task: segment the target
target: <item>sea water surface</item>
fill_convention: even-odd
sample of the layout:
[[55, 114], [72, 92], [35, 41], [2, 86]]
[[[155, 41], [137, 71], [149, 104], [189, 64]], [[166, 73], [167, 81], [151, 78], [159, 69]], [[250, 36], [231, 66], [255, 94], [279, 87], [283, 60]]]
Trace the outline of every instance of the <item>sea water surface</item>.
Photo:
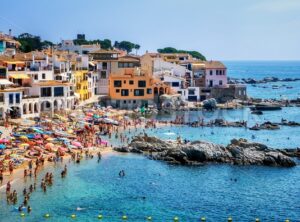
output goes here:
[[[48, 188], [46, 195], [38, 188], [36, 192], [31, 195], [30, 204], [33, 210], [31, 214], [21, 218], [19, 213], [11, 206], [7, 206], [3, 194], [0, 203], [0, 221], [28, 221], [32, 222], [45, 221], [98, 221], [97, 217], [99, 214], [103, 215], [103, 221], [122, 221], [121, 217], [126, 214], [129, 221], [146, 221], [146, 217], [151, 216], [153, 221], [172, 221], [175, 216], [186, 222], [199, 221], [201, 217], [205, 217], [212, 222], [226, 221], [230, 215], [234, 221], [249, 222], [259, 218], [263, 221], [284, 221], [287, 217], [292, 221], [300, 221], [300, 207], [299, 203], [300, 189], [300, 178], [299, 167], [289, 168], [256, 167], [250, 166], [210, 165], [199, 167], [172, 166], [161, 162], [150, 160], [144, 157], [130, 154], [126, 155], [108, 154], [98, 164], [96, 159], [84, 161], [79, 165], [70, 162], [68, 174], [65, 179], [61, 179], [59, 174], [63, 165], [48, 170], [53, 171], [55, 175], [54, 185]], [[117, 175], [121, 169], [125, 170], [126, 176], [121, 178]], [[42, 216], [47, 213], [51, 215], [47, 220]], [[71, 219], [70, 214], [76, 214], [77, 219]], [[28, 186], [34, 181], [26, 181]], [[79, 207], [82, 211], [75, 211]]]
[[[261, 80], [265, 77], [290, 78], [300, 78], [300, 61], [224, 61], [224, 63], [228, 69], [228, 76], [230, 77], [242, 79], [243, 78], [252, 78], [257, 80]], [[288, 98], [289, 99], [297, 99], [300, 95], [300, 81], [295, 82], [281, 82], [261, 84], [257, 84], [254, 86], [249, 83], [247, 90], [249, 96], [256, 98], [262, 98], [267, 99], [271, 98], [282, 99]], [[273, 84], [279, 86], [279, 89], [272, 89]], [[291, 87], [293, 88], [286, 88]]]

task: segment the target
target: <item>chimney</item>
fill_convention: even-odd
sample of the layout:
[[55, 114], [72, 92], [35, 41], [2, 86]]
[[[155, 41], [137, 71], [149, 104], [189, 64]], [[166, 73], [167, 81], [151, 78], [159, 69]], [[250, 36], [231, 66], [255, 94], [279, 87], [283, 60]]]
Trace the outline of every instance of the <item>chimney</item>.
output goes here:
[[12, 31], [13, 30], [9, 29], [9, 36], [12, 37]]

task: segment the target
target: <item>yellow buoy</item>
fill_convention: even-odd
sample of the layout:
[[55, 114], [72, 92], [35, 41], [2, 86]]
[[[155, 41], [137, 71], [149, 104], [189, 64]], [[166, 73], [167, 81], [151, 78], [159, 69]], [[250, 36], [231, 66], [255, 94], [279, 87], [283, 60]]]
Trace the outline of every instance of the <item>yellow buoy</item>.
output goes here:
[[49, 215], [48, 213], [44, 215], [45, 218], [49, 218], [50, 217], [50, 213]]
[[150, 217], [149, 215], [147, 218], [148, 221], [151, 221], [152, 219], [151, 215]]
[[180, 220], [179, 219], [178, 217], [174, 217], [174, 221], [176, 222]]
[[25, 217], [25, 213], [21, 213], [20, 215], [21, 217]]
[[103, 216], [102, 215], [98, 215], [98, 219], [103, 219]]
[[291, 222], [288, 220], [288, 219], [284, 221], [286, 222]]
[[202, 216], [201, 221], [206, 221], [206, 219], [207, 218], [203, 217]]
[[228, 222], [232, 222], [232, 218], [230, 216], [228, 219]]
[[75, 219], [73, 218], [76, 218], [76, 216], [77, 215], [73, 214], [72, 213], [71, 218]]
[[122, 217], [123, 220], [127, 220], [127, 216], [125, 215], [123, 216]]

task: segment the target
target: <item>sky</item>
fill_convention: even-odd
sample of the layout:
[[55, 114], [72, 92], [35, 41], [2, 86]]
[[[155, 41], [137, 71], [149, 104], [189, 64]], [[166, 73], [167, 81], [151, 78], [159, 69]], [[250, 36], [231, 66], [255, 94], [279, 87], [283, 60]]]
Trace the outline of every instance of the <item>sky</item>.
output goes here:
[[1, 0], [0, 31], [7, 32], [11, 28], [14, 35], [18, 35], [25, 32], [40, 36], [44, 39], [58, 43], [63, 39], [74, 39], [78, 33], [84, 33], [87, 39], [108, 39], [120, 41], [127, 40], [141, 45], [140, 54], [147, 50], [153, 52], [160, 48], [171, 46], [179, 49], [200, 51], [207, 59], [222, 60], [300, 60], [300, 0], [25, 0]]

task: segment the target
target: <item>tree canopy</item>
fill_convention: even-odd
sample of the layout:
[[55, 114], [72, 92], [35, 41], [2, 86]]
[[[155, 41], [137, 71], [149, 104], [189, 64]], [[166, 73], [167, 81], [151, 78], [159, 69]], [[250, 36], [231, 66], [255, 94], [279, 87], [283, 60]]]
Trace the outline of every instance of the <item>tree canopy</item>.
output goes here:
[[166, 47], [162, 49], [160, 49], [156, 50], [160, 53], [185, 53], [189, 54], [194, 58], [199, 59], [205, 61], [206, 61], [206, 60], [205, 56], [200, 53], [201, 52], [196, 51], [180, 50], [178, 50], [172, 47]]
[[76, 39], [73, 40], [73, 41], [75, 45], [81, 45], [96, 44], [100, 44], [101, 46], [101, 48], [106, 49], [111, 49], [112, 47], [111, 40], [107, 39], [102, 40], [98, 39], [94, 40]]
[[21, 45], [20, 50], [23, 52], [29, 52], [37, 50], [41, 50], [48, 47], [53, 45], [53, 43], [49, 41], [46, 40], [44, 41], [41, 40], [40, 36], [36, 36], [28, 33], [25, 33], [21, 34], [15, 39], [21, 43]]
[[115, 41], [114, 46], [114, 47], [122, 50], [126, 50], [128, 54], [129, 53], [132, 52], [133, 49], [137, 49], [136, 50], [140, 49], [140, 45], [127, 41], [120, 41], [122, 42]]

